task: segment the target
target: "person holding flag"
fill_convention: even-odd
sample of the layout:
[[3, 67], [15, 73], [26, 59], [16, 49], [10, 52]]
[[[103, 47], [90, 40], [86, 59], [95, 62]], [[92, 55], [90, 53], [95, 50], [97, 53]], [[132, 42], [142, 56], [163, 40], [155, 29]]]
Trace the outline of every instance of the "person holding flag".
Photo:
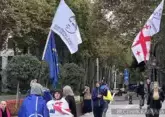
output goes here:
[[65, 98], [63, 96], [62, 90], [54, 90], [53, 93], [52, 91], [53, 99], [48, 102], [47, 103], [47, 107], [49, 111], [49, 117], [74, 117], [71, 112], [70, 107], [69, 109], [69, 105]]
[[75, 15], [65, 2], [64, 0], [61, 0], [54, 17], [50, 30], [45, 47], [43, 54], [42, 60], [44, 60], [48, 63], [50, 72], [50, 78], [53, 83], [54, 87], [55, 87], [58, 81], [59, 68], [58, 65], [58, 58], [55, 42], [54, 32], [55, 33], [60, 36], [60, 37], [66, 45], [71, 53], [72, 54], [78, 51], [78, 45], [82, 43], [82, 42], [78, 26], [75, 19]]
[[49, 110], [47, 108], [45, 99], [43, 97], [43, 90], [42, 90], [43, 88], [41, 84], [34, 82], [31, 83], [30, 95], [29, 95], [23, 100], [22, 104], [19, 109], [18, 116], [19, 117], [49, 117]]

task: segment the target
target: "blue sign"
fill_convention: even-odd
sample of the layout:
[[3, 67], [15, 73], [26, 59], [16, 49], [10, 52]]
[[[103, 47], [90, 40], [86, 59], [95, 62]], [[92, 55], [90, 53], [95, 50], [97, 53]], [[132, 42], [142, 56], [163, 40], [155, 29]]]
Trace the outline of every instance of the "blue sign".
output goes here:
[[129, 78], [129, 72], [126, 68], [124, 71], [124, 79], [126, 82]]

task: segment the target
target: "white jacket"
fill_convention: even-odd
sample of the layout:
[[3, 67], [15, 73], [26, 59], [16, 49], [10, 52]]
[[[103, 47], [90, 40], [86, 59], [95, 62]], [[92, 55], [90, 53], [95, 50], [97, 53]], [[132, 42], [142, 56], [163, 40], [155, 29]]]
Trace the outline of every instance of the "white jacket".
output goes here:
[[67, 102], [63, 97], [62, 99], [58, 100], [51, 100], [48, 102], [47, 103], [47, 107], [49, 111], [49, 116], [52, 117], [73, 117], [73, 116], [70, 111], [69, 106]]

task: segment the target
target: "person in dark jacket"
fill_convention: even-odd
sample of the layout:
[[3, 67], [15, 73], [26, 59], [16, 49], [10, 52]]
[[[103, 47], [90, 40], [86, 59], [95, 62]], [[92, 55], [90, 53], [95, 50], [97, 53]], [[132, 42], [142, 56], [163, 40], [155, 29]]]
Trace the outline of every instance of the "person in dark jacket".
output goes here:
[[[107, 97], [108, 95], [108, 91], [110, 91], [108, 86], [103, 80], [100, 87], [102, 92], [104, 103], [103, 109], [103, 113], [102, 117], [106, 117], [106, 114], [109, 106], [110, 100], [109, 101]], [[106, 98], [107, 99], [104, 98], [105, 96]]]
[[144, 88], [145, 96], [146, 100], [147, 100], [150, 93], [152, 89], [152, 87], [153, 87], [151, 82], [149, 78], [145, 81], [147, 82], [144, 84]]
[[99, 82], [96, 82], [96, 86], [93, 90], [92, 93], [93, 107], [93, 111], [94, 117], [102, 117], [102, 115], [104, 107], [104, 103], [102, 91], [100, 87], [100, 86]]
[[163, 83], [162, 88], [163, 93], [165, 94], [165, 83]]
[[67, 87], [66, 85], [63, 89], [63, 95], [68, 103], [69, 105], [69, 109], [70, 107], [71, 113], [75, 116], [73, 117], [77, 117], [76, 104], [73, 91], [71, 87], [67, 85]]
[[162, 106], [162, 101], [163, 103], [165, 96], [164, 98], [164, 94], [163, 91], [159, 88], [158, 83], [159, 82], [154, 82], [153, 90], [150, 92], [148, 99], [147, 105], [149, 105], [148, 108], [149, 112], [148, 110], [149, 114], [147, 115], [150, 117], [159, 117], [159, 113]]
[[144, 99], [145, 101], [144, 97], [145, 93], [144, 92], [144, 84], [141, 80], [137, 89], [137, 92], [140, 97], [140, 101], [139, 106], [140, 104], [140, 110], [143, 105], [144, 107]]

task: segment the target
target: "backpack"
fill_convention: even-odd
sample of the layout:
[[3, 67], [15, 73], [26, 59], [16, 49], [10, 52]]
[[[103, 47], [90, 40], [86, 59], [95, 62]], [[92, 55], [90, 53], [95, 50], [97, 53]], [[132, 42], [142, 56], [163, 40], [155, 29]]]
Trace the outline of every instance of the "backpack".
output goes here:
[[103, 96], [103, 99], [109, 101], [113, 101], [113, 98], [111, 93], [110, 90], [107, 90], [107, 96]]

